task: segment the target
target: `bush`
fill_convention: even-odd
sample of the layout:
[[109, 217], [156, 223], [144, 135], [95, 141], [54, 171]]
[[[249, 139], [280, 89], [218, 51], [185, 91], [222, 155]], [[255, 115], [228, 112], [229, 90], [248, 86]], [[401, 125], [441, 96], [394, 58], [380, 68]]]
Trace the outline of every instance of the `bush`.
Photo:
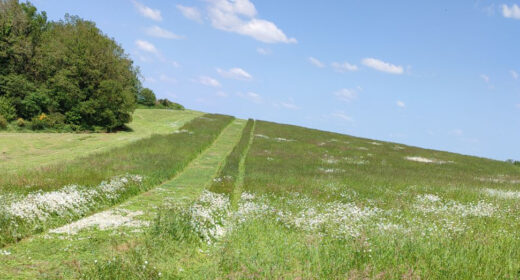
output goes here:
[[34, 117], [31, 122], [30, 127], [33, 130], [42, 130], [48, 127], [47, 120], [46, 118], [42, 118], [42, 116], [38, 117]]
[[46, 121], [48, 126], [54, 128], [61, 128], [64, 126], [65, 122], [65, 115], [64, 115], [60, 113], [51, 113], [53, 114], [49, 114], [46, 118]]
[[16, 125], [19, 127], [25, 127], [26, 124], [24, 119], [22, 118], [18, 118], [16, 122]]
[[168, 109], [178, 110], [182, 110], [186, 109], [182, 105], [171, 101], [167, 99], [159, 99], [157, 102], [158, 105]]
[[14, 106], [13, 105], [11, 100], [3, 96], [0, 96], [0, 115], [1, 115], [8, 121], [12, 120], [16, 118], [16, 110]]
[[147, 106], [154, 106], [156, 102], [156, 98], [155, 94], [151, 89], [145, 88], [139, 92], [138, 99], [138, 103]]
[[8, 124], [7, 120], [6, 119], [3, 115], [0, 115], [0, 129], [6, 129]]

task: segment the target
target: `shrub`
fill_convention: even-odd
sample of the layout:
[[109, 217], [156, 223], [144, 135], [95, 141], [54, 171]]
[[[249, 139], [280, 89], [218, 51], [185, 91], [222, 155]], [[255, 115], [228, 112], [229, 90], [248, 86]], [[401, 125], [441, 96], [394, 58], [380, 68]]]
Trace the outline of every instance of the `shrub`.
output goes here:
[[60, 128], [64, 126], [65, 120], [65, 115], [64, 115], [60, 113], [51, 113], [53, 114], [49, 114], [46, 118], [47, 125], [50, 127], [56, 128]]
[[3, 115], [0, 115], [0, 129], [6, 129], [8, 124], [7, 120], [6, 119]]
[[33, 130], [42, 130], [46, 128], [47, 128], [47, 119], [40, 116], [41, 117], [34, 117], [31, 122], [30, 127]]
[[12, 101], [9, 99], [3, 96], [0, 96], [0, 115], [1, 115], [8, 121], [12, 120], [16, 118], [16, 110], [12, 104]]
[[25, 127], [26, 124], [24, 119], [22, 118], [18, 118], [16, 122], [16, 125], [19, 127]]
[[154, 92], [150, 89], [148, 88], [144, 88], [139, 92], [138, 99], [138, 103], [141, 104], [148, 106], [154, 106], [156, 101], [156, 97]]

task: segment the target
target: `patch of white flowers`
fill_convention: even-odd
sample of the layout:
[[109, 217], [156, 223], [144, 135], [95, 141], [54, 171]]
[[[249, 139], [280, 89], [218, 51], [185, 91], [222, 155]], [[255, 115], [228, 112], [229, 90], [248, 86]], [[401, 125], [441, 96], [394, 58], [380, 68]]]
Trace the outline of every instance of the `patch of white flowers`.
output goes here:
[[297, 140], [283, 138], [279, 137], [274, 138], [261, 134], [255, 134], [256, 137], [266, 139], [272, 139], [278, 142], [292, 142]]
[[229, 218], [231, 213], [230, 210], [230, 200], [227, 195], [214, 193], [206, 190], [202, 194], [200, 198], [188, 209], [191, 217], [191, 225], [195, 231], [199, 233], [206, 242], [210, 243], [224, 236], [227, 232], [230, 225]]
[[487, 177], [489, 178], [483, 177], [479, 177], [475, 178], [483, 182], [500, 183], [519, 184], [520, 184], [520, 179], [512, 178], [509, 177], [505, 175], [499, 175], [495, 177]]
[[490, 188], [482, 190], [484, 193], [490, 196], [496, 197], [504, 199], [520, 199], [520, 191], [507, 191], [495, 189], [491, 189]]
[[40, 191], [22, 195], [0, 198], [0, 213], [9, 217], [29, 221], [46, 221], [50, 216], [67, 217], [72, 217], [84, 214], [103, 201], [117, 199], [126, 191], [127, 185], [142, 182], [142, 177], [138, 175], [125, 175], [112, 178], [109, 182], [104, 181], [95, 187], [89, 188], [76, 185], [70, 185], [58, 190], [49, 192], [44, 192]]
[[0, 250], [0, 255], [7, 256], [11, 255], [11, 252], [4, 250]]
[[424, 163], [445, 164], [448, 163], [453, 163], [453, 161], [445, 161], [434, 159], [427, 158], [416, 156], [408, 156], [404, 158], [406, 159], [406, 160], [419, 162]]
[[454, 215], [460, 217], [472, 216], [481, 217], [492, 217], [498, 209], [492, 204], [488, 203], [484, 201], [479, 201], [476, 203], [469, 203], [465, 204], [458, 202], [449, 200], [445, 202], [439, 197], [435, 195], [429, 194], [424, 195], [418, 195], [416, 199], [415, 208], [420, 211], [426, 213], [430, 213], [438, 215]]
[[135, 218], [143, 214], [143, 211], [135, 211], [135, 212], [123, 209], [117, 210], [109, 210], [101, 212], [79, 220], [59, 228], [51, 230], [50, 233], [76, 235], [81, 229], [96, 227], [100, 230], [107, 230], [121, 227], [134, 228], [139, 228], [150, 224], [146, 221], [141, 221]]

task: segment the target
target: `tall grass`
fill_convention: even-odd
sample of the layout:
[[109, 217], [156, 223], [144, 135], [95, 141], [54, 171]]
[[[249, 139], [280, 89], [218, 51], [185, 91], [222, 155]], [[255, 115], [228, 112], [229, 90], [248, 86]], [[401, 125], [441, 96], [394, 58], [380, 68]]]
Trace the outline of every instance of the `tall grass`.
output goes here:
[[[193, 159], [216, 139], [224, 127], [232, 121], [233, 117], [221, 115], [208, 114], [193, 120], [182, 127], [177, 133], [166, 135], [155, 135], [109, 151], [96, 154], [68, 162], [59, 163], [36, 170], [14, 175], [7, 178], [0, 178], [0, 186], [2, 206], [7, 206], [13, 201], [29, 203], [25, 198], [27, 193], [58, 191], [52, 194], [61, 195], [60, 191], [64, 186], [75, 185], [89, 193], [89, 189], [115, 177], [127, 174], [141, 175], [142, 179], [139, 184], [132, 182], [111, 199], [102, 199], [95, 203], [90, 203], [87, 210], [79, 212], [73, 211], [76, 205], [65, 205], [64, 215], [51, 212], [44, 218], [25, 219], [11, 215], [0, 207], [0, 246], [19, 240], [31, 234], [41, 232], [49, 228], [64, 224], [99, 209], [119, 202], [142, 191], [146, 190], [171, 178], [180, 171]], [[83, 192], [73, 193], [77, 196], [81, 196]], [[35, 204], [38, 208], [45, 203]], [[46, 209], [35, 209], [37, 211]]]
[[[143, 258], [166, 279], [448, 279], [520, 279], [520, 240], [517, 233], [520, 227], [519, 186], [520, 171], [515, 167], [501, 162], [417, 148], [266, 122], [255, 122], [254, 140], [245, 159], [245, 183], [237, 208], [229, 206], [235, 180], [230, 180], [229, 184], [216, 184], [191, 205], [184, 208], [164, 209], [147, 234], [132, 250], [116, 257], [123, 261], [109, 267], [106, 260], [89, 268], [87, 275], [103, 278], [125, 271], [138, 276]], [[219, 176], [240, 176], [240, 151], [244, 148], [237, 148], [237, 152], [226, 163]], [[430, 159], [429, 163], [413, 161], [409, 157]]]

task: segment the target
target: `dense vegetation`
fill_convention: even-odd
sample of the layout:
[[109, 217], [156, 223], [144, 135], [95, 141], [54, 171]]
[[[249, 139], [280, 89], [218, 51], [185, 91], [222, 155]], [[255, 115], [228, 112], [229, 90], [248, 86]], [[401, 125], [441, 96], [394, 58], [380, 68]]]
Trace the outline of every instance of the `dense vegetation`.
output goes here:
[[[102, 207], [116, 203], [143, 190], [153, 187], [170, 178], [181, 170], [203, 150], [215, 140], [222, 130], [226, 126], [234, 119], [229, 116], [208, 114], [195, 119], [183, 126], [179, 132], [167, 135], [157, 135], [134, 142], [126, 146], [117, 148], [104, 152], [44, 167], [40, 169], [21, 172], [11, 176], [0, 177], [0, 189], [2, 193], [0, 197], [0, 246], [20, 239], [30, 234], [60, 225], [84, 215]], [[57, 191], [56, 195], [70, 196], [72, 189], [63, 187], [69, 185], [75, 185], [72, 191], [80, 196], [90, 193], [93, 189], [106, 186], [101, 181], [108, 181], [128, 174], [134, 174], [143, 178], [142, 182], [122, 189], [123, 193], [117, 193], [116, 197], [103, 198], [89, 206], [85, 211], [76, 212], [79, 205], [72, 204], [65, 209], [61, 206], [54, 212], [49, 213], [50, 217], [38, 210], [39, 216], [32, 219], [25, 219], [7, 214], [9, 205], [16, 208], [17, 213], [28, 207], [24, 203], [31, 203], [31, 199], [23, 199], [28, 191], [41, 197], [35, 190], [46, 192]], [[32, 216], [32, 209], [21, 216]]]
[[45, 12], [39, 12], [31, 3], [20, 3], [16, 0], [0, 0], [0, 130], [8, 122], [18, 120], [14, 123], [19, 126], [30, 126], [34, 129], [41, 129], [49, 127], [55, 127], [67, 130], [78, 130], [103, 128], [109, 131], [122, 126], [130, 121], [141, 86], [138, 77], [138, 70], [125, 52], [115, 41], [104, 34], [96, 27], [95, 23], [73, 16], [66, 15], [64, 20], [56, 22], [48, 21]]

